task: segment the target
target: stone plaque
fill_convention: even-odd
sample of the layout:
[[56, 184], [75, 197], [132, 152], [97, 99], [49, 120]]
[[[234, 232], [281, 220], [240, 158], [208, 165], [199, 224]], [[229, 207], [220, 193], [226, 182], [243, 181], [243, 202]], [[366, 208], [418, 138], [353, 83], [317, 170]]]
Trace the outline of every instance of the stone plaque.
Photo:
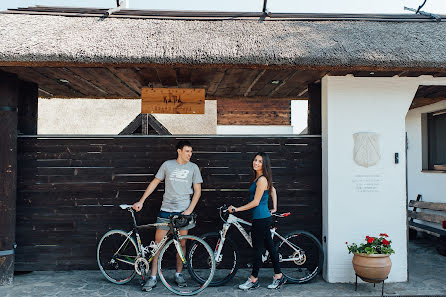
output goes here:
[[353, 158], [355, 163], [359, 166], [365, 167], [367, 168], [376, 165], [380, 161], [381, 157], [379, 138], [379, 136], [377, 133], [369, 132], [360, 132], [353, 134], [354, 141], [354, 145]]

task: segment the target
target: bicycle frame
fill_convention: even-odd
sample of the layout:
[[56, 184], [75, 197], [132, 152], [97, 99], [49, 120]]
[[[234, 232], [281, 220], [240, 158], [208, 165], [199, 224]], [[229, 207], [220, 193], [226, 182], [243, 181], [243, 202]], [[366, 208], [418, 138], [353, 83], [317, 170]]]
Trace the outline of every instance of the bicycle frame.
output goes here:
[[[220, 241], [218, 245], [217, 251], [215, 253], [215, 258], [217, 262], [220, 262], [222, 257], [221, 253], [227, 233], [232, 224], [235, 226], [243, 236], [250, 246], [253, 247], [251, 235], [247, 233], [241, 224], [247, 225], [248, 226], [252, 226], [252, 224], [240, 218], [239, 218], [232, 214], [229, 214], [228, 218], [223, 225], [223, 229], [219, 232], [220, 234]], [[278, 233], [276, 232], [277, 228], [273, 226], [270, 230], [272, 239], [276, 236], [283, 242], [292, 248], [300, 257], [294, 258], [283, 259], [280, 256], [280, 262], [291, 261], [299, 261], [302, 256], [300, 252], [301, 249], [288, 241]], [[269, 255], [269, 251], [267, 249], [265, 253], [262, 257], [262, 262], [266, 261]]]
[[[162, 226], [169, 226], [169, 223], [157, 223], [142, 225], [137, 226], [136, 220], [133, 209], [128, 209], [132, 216], [133, 224], [133, 229], [127, 233], [127, 239], [131, 240], [133, 234], [135, 234], [137, 247], [137, 258], [139, 257], [146, 258], [149, 263], [151, 262], [156, 255], [170, 238], [174, 239], [174, 244], [181, 259], [184, 265], [186, 262], [186, 258], [181, 247], [179, 240], [180, 233], [176, 228], [170, 229], [160, 242], [154, 246], [143, 246], [141, 240], [138, 230], [140, 228], [154, 228]], [[122, 244], [115, 253], [115, 255], [118, 254], [127, 241], [126, 239]], [[128, 264], [133, 265], [134, 263], [121, 259], [117, 258], [117, 260]], [[150, 253], [150, 258], [147, 257]]]

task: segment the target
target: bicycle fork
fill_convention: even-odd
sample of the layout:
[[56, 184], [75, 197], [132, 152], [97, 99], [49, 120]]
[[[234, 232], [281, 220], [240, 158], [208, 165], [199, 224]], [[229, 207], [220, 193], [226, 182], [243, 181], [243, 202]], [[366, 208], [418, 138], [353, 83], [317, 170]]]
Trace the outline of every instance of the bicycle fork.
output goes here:
[[173, 241], [178, 254], [183, 264], [186, 264], [187, 261], [182, 247], [181, 244], [180, 240], [180, 236], [181, 236], [179, 232], [175, 234], [175, 232], [174, 231]]
[[214, 252], [214, 256], [215, 260], [217, 263], [221, 262], [222, 254], [221, 252], [225, 241], [227, 232], [230, 226], [230, 224], [229, 223], [225, 223], [223, 226], [222, 230], [220, 232], [220, 240], [217, 242], [217, 246], [215, 251]]

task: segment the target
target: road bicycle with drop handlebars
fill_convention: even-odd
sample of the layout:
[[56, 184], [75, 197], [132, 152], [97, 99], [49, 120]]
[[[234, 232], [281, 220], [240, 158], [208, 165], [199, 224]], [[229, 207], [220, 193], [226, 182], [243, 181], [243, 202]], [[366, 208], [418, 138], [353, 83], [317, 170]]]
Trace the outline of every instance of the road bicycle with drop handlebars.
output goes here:
[[[216, 267], [213, 250], [209, 246], [202, 238], [190, 235], [180, 235], [179, 229], [196, 222], [196, 215], [177, 215], [169, 217], [170, 223], [157, 223], [142, 225], [137, 225], [132, 205], [120, 205], [121, 209], [130, 211], [133, 221], [133, 227], [132, 231], [116, 230], [111, 230], [102, 237], [97, 248], [97, 260], [100, 270], [106, 279], [116, 284], [125, 284], [132, 280], [136, 275], [140, 275], [144, 284], [150, 274], [149, 266], [155, 256], [159, 253], [157, 265], [158, 274], [165, 287], [170, 291], [178, 295], [187, 296], [198, 294], [206, 288], [212, 281]], [[157, 244], [153, 241], [147, 246], [142, 245], [139, 229], [161, 227], [167, 225], [170, 229], [164, 238]], [[183, 275], [187, 283], [187, 287], [179, 287], [174, 280], [177, 254], [187, 269], [186, 274], [183, 270]], [[186, 247], [190, 249], [184, 253], [181, 244], [182, 239], [186, 241]], [[194, 267], [193, 276], [191, 276], [192, 267]]]
[[[308, 282], [314, 278], [321, 270], [324, 260], [324, 254], [321, 244], [317, 238], [309, 232], [303, 231], [294, 231], [284, 236], [279, 234], [276, 227], [278, 220], [290, 216], [290, 212], [286, 213], [272, 213], [273, 221], [270, 231], [272, 237], [276, 242], [276, 246], [279, 256], [279, 260], [282, 272], [287, 279], [287, 283], [303, 283]], [[231, 226], [235, 226], [252, 248], [252, 242], [251, 235], [246, 231], [242, 225], [252, 226], [252, 224], [228, 212], [226, 205], [218, 208], [220, 216], [223, 222], [223, 228], [218, 232], [213, 232], [205, 234], [201, 237], [212, 247], [216, 264], [216, 272], [209, 286], [220, 286], [230, 281], [235, 275], [240, 265], [240, 256], [239, 249], [234, 241], [228, 233]], [[193, 278], [200, 282], [204, 282], [206, 280], [201, 278], [199, 274], [195, 274], [195, 268], [192, 264], [191, 269], [191, 274]], [[266, 249], [262, 256], [262, 261], [266, 263], [269, 259], [269, 253]], [[189, 257], [194, 257], [195, 249], [192, 247], [189, 252]]]

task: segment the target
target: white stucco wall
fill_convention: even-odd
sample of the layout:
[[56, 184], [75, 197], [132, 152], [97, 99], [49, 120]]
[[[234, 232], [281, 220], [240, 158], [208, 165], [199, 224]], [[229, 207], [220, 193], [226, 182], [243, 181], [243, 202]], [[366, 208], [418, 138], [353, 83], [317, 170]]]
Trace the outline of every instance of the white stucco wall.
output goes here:
[[[51, 99], [39, 98], [38, 109], [38, 134], [110, 134], [115, 135], [120, 133], [141, 111], [141, 100], [137, 99]], [[206, 100], [205, 107], [205, 114], [201, 115], [153, 114], [172, 134], [216, 134], [216, 100]]]
[[[135, 99], [49, 99], [39, 98], [38, 113], [38, 134], [118, 134], [141, 112], [141, 100]], [[274, 125], [268, 126], [246, 125], [217, 125], [217, 100], [205, 100], [205, 114], [199, 115], [154, 114], [155, 118], [159, 121], [173, 134], [179, 134], [183, 135], [192, 134], [210, 135], [215, 134], [296, 134], [304, 132], [307, 125], [307, 114], [308, 104], [307, 100], [293, 100], [291, 104], [291, 126], [280, 126]]]
[[293, 128], [293, 134], [298, 134], [305, 133], [308, 123], [308, 100], [292, 100], [291, 103], [291, 124]]
[[406, 119], [406, 127], [408, 142], [407, 154], [408, 200], [415, 200], [418, 194], [422, 194], [422, 200], [429, 202], [441, 202], [446, 203], [446, 173], [422, 172], [422, 132], [421, 115], [423, 114], [446, 109], [446, 100], [433, 104], [410, 110], [407, 114]]
[[141, 111], [141, 100], [119, 99], [49, 99], [39, 98], [38, 105], [38, 134], [119, 134]]
[[[418, 87], [417, 81], [397, 78], [323, 77], [322, 83], [323, 201], [323, 234], [326, 238], [325, 248], [327, 255], [324, 277], [328, 282], [354, 282], [355, 278], [351, 263], [352, 255], [348, 254], [345, 242], [362, 243], [366, 235], [376, 236], [383, 232], [391, 235], [392, 247], [397, 253], [391, 256], [393, 264], [389, 278], [390, 282], [407, 281], [406, 213], [405, 170], [405, 116]], [[357, 165], [353, 159], [354, 140], [352, 135], [358, 132], [374, 132], [379, 134], [380, 142], [381, 160], [374, 166], [366, 168]], [[377, 188], [369, 192], [359, 192], [356, 188], [358, 175], [378, 177]], [[399, 153], [400, 164], [394, 164], [394, 153]]]

